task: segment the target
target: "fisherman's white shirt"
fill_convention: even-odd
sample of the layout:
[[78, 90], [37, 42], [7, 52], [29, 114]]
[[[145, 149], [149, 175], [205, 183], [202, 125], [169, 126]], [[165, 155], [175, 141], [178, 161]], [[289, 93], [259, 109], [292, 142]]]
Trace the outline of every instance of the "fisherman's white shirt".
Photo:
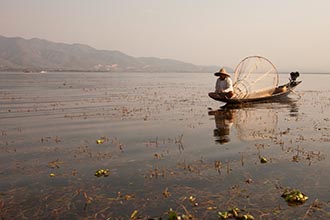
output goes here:
[[219, 78], [217, 79], [215, 88], [216, 92], [221, 93], [225, 93], [233, 91], [233, 87], [231, 78], [230, 77], [226, 77], [226, 78], [222, 80]]

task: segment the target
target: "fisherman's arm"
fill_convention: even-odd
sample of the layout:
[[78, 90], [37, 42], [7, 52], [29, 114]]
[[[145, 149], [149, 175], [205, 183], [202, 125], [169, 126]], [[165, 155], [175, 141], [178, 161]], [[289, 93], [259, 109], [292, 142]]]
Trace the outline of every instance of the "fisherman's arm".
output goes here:
[[227, 81], [227, 88], [221, 91], [225, 93], [233, 91], [233, 87], [232, 82], [230, 79], [225, 80]]

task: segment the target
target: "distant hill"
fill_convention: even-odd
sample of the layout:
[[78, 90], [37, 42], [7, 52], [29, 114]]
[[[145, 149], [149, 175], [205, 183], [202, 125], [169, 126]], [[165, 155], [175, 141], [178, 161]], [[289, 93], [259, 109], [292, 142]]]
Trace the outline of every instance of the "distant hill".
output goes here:
[[0, 71], [25, 71], [23, 70], [36, 71], [44, 70], [51, 71], [98, 71], [121, 72], [213, 72], [218, 70], [219, 66], [201, 66], [170, 59], [163, 59], [151, 57], [136, 57], [130, 56], [118, 51], [102, 50], [98, 50], [86, 45], [78, 44], [71, 44], [57, 43], [35, 38], [29, 40], [18, 37], [11, 38], [0, 36]]

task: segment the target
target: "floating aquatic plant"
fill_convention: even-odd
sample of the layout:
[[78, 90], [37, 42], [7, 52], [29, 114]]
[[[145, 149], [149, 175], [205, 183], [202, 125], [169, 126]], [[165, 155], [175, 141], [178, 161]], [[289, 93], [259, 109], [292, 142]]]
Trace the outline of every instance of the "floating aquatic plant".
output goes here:
[[100, 169], [96, 171], [94, 175], [97, 177], [101, 177], [102, 176], [106, 177], [109, 176], [110, 172], [108, 169]]
[[308, 200], [308, 196], [307, 196], [303, 193], [300, 191], [296, 189], [286, 189], [282, 195], [281, 195], [289, 205], [297, 205], [302, 204]]
[[99, 139], [95, 141], [97, 142], [95, 143], [99, 144], [103, 144], [105, 141], [105, 139]]
[[177, 220], [178, 218], [178, 216], [176, 212], [171, 209], [170, 210], [168, 213], [168, 220]]
[[261, 157], [260, 160], [261, 163], [267, 163], [268, 162], [267, 158], [263, 157]]
[[228, 211], [222, 212], [218, 212], [218, 217], [222, 219], [228, 219], [245, 220], [254, 220], [254, 217], [252, 215], [248, 214], [242, 214], [240, 209], [236, 207]]

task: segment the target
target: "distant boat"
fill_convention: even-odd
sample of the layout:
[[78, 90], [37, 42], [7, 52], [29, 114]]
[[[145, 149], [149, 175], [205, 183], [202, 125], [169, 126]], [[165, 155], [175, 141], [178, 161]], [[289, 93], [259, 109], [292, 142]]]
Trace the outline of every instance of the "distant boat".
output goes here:
[[286, 96], [292, 92], [295, 87], [299, 85], [303, 81], [295, 81], [299, 76], [299, 72], [291, 72], [289, 82], [285, 84], [278, 86], [278, 72], [273, 64], [267, 59], [263, 57], [259, 56], [251, 56], [244, 59], [240, 62], [235, 70], [233, 83], [234, 95], [233, 97], [229, 98], [224, 97], [218, 93], [214, 92], [210, 92], [208, 95], [212, 99], [230, 104], [235, 104], [251, 102], [273, 101], [275, 99], [280, 99]]
[[47, 71], [43, 70], [41, 71], [39, 72], [41, 73], [47, 73]]

